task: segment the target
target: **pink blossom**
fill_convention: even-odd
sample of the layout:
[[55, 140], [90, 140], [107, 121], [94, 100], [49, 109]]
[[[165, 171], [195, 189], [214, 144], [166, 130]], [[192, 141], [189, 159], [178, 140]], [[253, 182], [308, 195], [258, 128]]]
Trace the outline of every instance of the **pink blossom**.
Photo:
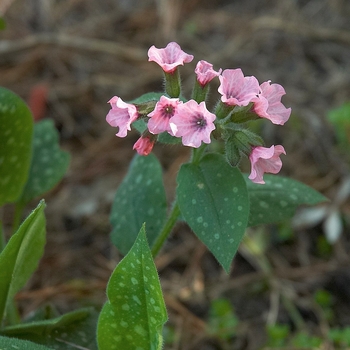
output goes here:
[[253, 100], [254, 104], [253, 111], [261, 117], [269, 119], [273, 124], [283, 125], [289, 119], [291, 112], [291, 108], [287, 108], [282, 104], [281, 99], [285, 92], [284, 88], [278, 84], [273, 84], [269, 81], [260, 84], [260, 94]]
[[153, 148], [155, 141], [156, 140], [151, 140], [151, 138], [146, 136], [147, 137], [143, 137], [141, 136], [136, 142], [133, 147], [133, 149], [137, 151], [138, 154], [142, 156], [146, 156], [150, 154]]
[[131, 123], [135, 121], [138, 117], [138, 113], [136, 107], [136, 106], [124, 102], [120, 97], [114, 96], [109, 101], [111, 108], [106, 117], [106, 120], [111, 126], [120, 128], [116, 136], [123, 137], [127, 136], [127, 131], [131, 129]]
[[199, 84], [203, 87], [206, 85], [213, 79], [221, 74], [222, 69], [220, 68], [218, 72], [213, 69], [213, 65], [207, 62], [207, 61], [202, 60], [197, 63], [196, 69], [195, 67], [195, 72], [197, 76], [197, 80]]
[[249, 157], [251, 164], [251, 172], [249, 178], [253, 182], [261, 184], [264, 184], [263, 176], [265, 172], [270, 173], [277, 174], [280, 170], [282, 166], [282, 162], [280, 158], [281, 153], [286, 154], [284, 148], [280, 145], [276, 145], [269, 148], [259, 146], [254, 148], [253, 149]]
[[193, 100], [189, 100], [188, 102], [178, 105], [175, 115], [170, 120], [170, 126], [174, 136], [178, 137], [182, 137], [182, 141], [183, 145], [198, 148], [201, 144], [202, 141], [208, 144], [211, 142], [210, 137], [211, 132], [215, 129], [214, 121], [216, 117], [215, 114], [209, 112], [206, 107], [205, 102], [201, 102], [200, 104]]
[[219, 93], [222, 94], [221, 101], [227, 104], [232, 106], [236, 105], [241, 106], [247, 106], [259, 93], [259, 82], [254, 76], [244, 77], [243, 73], [241, 69], [226, 69], [219, 77], [220, 81], [220, 85], [218, 89]]
[[174, 42], [170, 42], [166, 47], [161, 49], [157, 49], [154, 45], [148, 50], [149, 61], [153, 61], [157, 63], [162, 68], [165, 73], [171, 73], [175, 71], [176, 67], [180, 65], [184, 65], [184, 63], [188, 63], [192, 61], [194, 57], [193, 55], [190, 55], [184, 52], [178, 44]]
[[148, 115], [150, 118], [148, 122], [148, 127], [149, 131], [153, 134], [158, 134], [166, 131], [172, 134], [171, 129], [169, 123], [170, 118], [175, 114], [178, 105], [182, 103], [179, 99], [173, 98], [169, 98], [165, 96], [161, 96], [160, 100], [157, 103], [153, 112], [149, 113]]

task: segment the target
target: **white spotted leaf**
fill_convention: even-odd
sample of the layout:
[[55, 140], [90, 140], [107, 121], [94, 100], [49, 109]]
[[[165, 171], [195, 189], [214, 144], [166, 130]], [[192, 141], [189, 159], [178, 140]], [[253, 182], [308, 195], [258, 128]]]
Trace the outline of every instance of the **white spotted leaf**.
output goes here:
[[28, 175], [32, 153], [33, 119], [29, 109], [23, 100], [14, 93], [0, 86], [0, 206], [6, 203], [15, 202], [20, 195], [26, 182]]
[[264, 177], [265, 184], [257, 184], [248, 179], [248, 175], [245, 175], [250, 201], [250, 209], [249, 226], [255, 226], [261, 224], [267, 224], [280, 222], [284, 220], [289, 219], [294, 215], [297, 208], [302, 205], [315, 205], [319, 203], [327, 201], [327, 198], [312, 188], [304, 184], [292, 179], [276, 175], [265, 174]]
[[52, 189], [62, 178], [66, 172], [68, 168], [70, 160], [70, 156], [68, 152], [61, 150], [59, 144], [59, 136], [52, 120], [47, 119], [36, 123], [34, 127], [33, 148], [33, 155], [28, 179], [20, 199], [19, 201], [24, 204]]
[[227, 272], [229, 271], [232, 260], [237, 250], [245, 231], [247, 225], [249, 213], [249, 205], [248, 194], [245, 181], [242, 175], [238, 169], [230, 166], [222, 156], [218, 154], [208, 154], [202, 158], [199, 164], [184, 164], [180, 169], [177, 180], [178, 185], [177, 190], [177, 201], [183, 217], [197, 236], [208, 248]]
[[160, 350], [162, 347], [162, 331], [163, 325], [167, 320], [167, 314], [157, 272], [146, 237], [144, 224], [133, 246], [128, 253], [117, 266], [113, 272], [108, 283], [107, 290], [108, 300], [103, 307], [99, 318], [97, 330], [97, 342], [99, 350], [117, 350], [121, 349], [126, 350]]
[[93, 308], [81, 308], [55, 318], [27, 322], [7, 327], [1, 330], [0, 334], [10, 337], [21, 339], [25, 339], [38, 344], [44, 345], [57, 350], [76, 349], [82, 349], [97, 350], [96, 335], [96, 326], [98, 314]]
[[35, 350], [53, 350], [53, 348], [49, 348], [29, 341], [12, 338], [8, 337], [0, 336], [0, 349], [3, 350], [14, 350], [18, 349]]
[[136, 155], [132, 161], [127, 174], [117, 190], [111, 212], [110, 219], [112, 226], [111, 238], [114, 245], [125, 255], [134, 243], [136, 238], [143, 223], [146, 223], [148, 242], [152, 245], [160, 231], [166, 219], [166, 197], [162, 177], [162, 170], [158, 160], [152, 153], [147, 157]]
[[37, 207], [26, 219], [10, 239], [3, 250], [0, 254], [0, 323], [3, 318], [4, 312], [7, 304], [14, 296], [25, 284], [37, 267], [40, 259], [43, 253], [46, 240], [46, 222], [44, 212], [45, 204], [42, 200]]

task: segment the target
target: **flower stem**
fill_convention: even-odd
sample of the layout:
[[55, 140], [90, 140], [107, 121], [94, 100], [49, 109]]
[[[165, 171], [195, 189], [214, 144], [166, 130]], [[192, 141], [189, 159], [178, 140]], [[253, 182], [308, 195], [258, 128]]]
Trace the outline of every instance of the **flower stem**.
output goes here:
[[181, 90], [181, 81], [179, 71], [177, 68], [174, 72], [170, 73], [168, 73], [164, 72], [165, 82], [165, 90], [168, 95], [172, 98], [177, 98], [180, 96]]
[[176, 201], [175, 202], [171, 212], [166, 223], [165, 224], [160, 234], [157, 238], [157, 239], [153, 245], [152, 250], [152, 254], [154, 258], [157, 254], [158, 254], [166, 239], [169, 235], [175, 224], [180, 214], [180, 210]]

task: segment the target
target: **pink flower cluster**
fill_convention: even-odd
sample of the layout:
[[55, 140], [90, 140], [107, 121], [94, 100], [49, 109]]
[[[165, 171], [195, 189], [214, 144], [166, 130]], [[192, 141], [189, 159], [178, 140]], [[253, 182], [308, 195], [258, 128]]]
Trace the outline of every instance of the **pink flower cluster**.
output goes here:
[[[131, 128], [131, 124], [139, 118], [147, 116], [147, 130], [133, 146], [140, 155], [147, 155], [151, 152], [156, 139], [154, 135], [166, 132], [175, 137], [181, 137], [183, 145], [198, 148], [203, 142], [207, 144], [211, 143], [211, 134], [215, 127], [217, 116], [209, 111], [202, 97], [183, 102], [178, 98], [173, 98], [163, 95], [155, 105], [153, 110], [145, 115], [140, 115], [137, 105], [125, 103], [120, 97], [115, 96], [109, 102], [112, 108], [107, 115], [107, 122], [112, 126], [119, 128], [117, 136], [124, 137]], [[242, 69], [230, 69], [215, 71], [212, 64], [202, 60], [198, 62], [195, 71], [198, 86], [203, 89], [209, 84], [212, 79], [218, 77], [220, 81], [218, 91], [221, 95], [221, 103], [231, 108], [235, 106], [242, 107], [251, 106], [250, 112], [254, 113], [257, 117], [268, 119], [274, 124], [283, 125], [290, 117], [291, 109], [284, 106], [281, 99], [285, 92], [284, 88], [278, 84], [273, 84], [269, 81], [260, 84], [254, 76], [244, 76]], [[278, 173], [282, 166], [280, 155], [285, 153], [284, 148], [280, 145], [267, 148], [258, 145], [253, 147], [249, 156], [252, 168], [249, 177], [253, 182], [263, 183], [263, 173]], [[148, 52], [149, 61], [154, 61], [163, 69], [164, 74], [173, 75], [179, 65], [193, 61], [193, 56], [185, 53], [177, 43], [171, 42], [164, 48], [158, 49], [153, 45]]]

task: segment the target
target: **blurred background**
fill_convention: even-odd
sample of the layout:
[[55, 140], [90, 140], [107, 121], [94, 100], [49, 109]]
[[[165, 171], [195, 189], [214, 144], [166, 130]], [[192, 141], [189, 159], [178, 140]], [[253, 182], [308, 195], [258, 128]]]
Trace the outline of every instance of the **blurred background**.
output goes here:
[[[228, 277], [186, 225], [179, 224], [157, 260], [169, 316], [165, 337], [165, 349], [253, 349], [290, 346], [298, 347], [345, 348], [350, 345], [350, 274], [349, 270], [350, 184], [350, 2], [346, 0], [270, 0], [260, 1], [246, 0], [218, 1], [194, 0], [103, 0], [0, 0], [0, 16], [6, 21], [6, 28], [0, 32], [0, 85], [13, 90], [29, 103], [36, 120], [51, 117], [60, 133], [62, 147], [72, 154], [71, 166], [65, 178], [55, 190], [47, 194], [48, 243], [38, 271], [18, 298], [24, 315], [45, 303], [53, 303], [62, 313], [83, 305], [95, 305], [98, 309], [105, 300], [105, 287], [111, 272], [121, 257], [109, 240], [109, 212], [115, 191], [122, 179], [134, 154], [132, 147], [138, 136], [134, 131], [124, 139], [115, 138], [115, 130], [105, 122], [109, 99], [116, 94], [126, 102], [146, 92], [162, 90], [162, 70], [153, 62], [148, 62], [147, 52], [150, 46], [165, 47], [168, 42], [177, 41], [185, 52], [195, 55], [194, 61], [181, 68], [184, 95], [190, 95], [196, 62], [203, 59], [212, 63], [215, 69], [241, 68], [246, 76], [255, 75], [260, 82], [268, 80], [282, 85], [287, 90], [282, 102], [292, 109], [292, 116], [284, 127], [265, 122], [255, 124], [267, 145], [282, 144], [286, 150], [281, 174], [306, 183], [330, 198], [330, 202], [315, 209], [301, 209], [293, 220], [275, 225], [249, 229]], [[169, 203], [174, 195], [176, 173], [180, 164], [188, 158], [188, 148], [156, 144], [154, 151], [162, 162]], [[212, 105], [218, 99], [216, 82], [212, 88]]]

